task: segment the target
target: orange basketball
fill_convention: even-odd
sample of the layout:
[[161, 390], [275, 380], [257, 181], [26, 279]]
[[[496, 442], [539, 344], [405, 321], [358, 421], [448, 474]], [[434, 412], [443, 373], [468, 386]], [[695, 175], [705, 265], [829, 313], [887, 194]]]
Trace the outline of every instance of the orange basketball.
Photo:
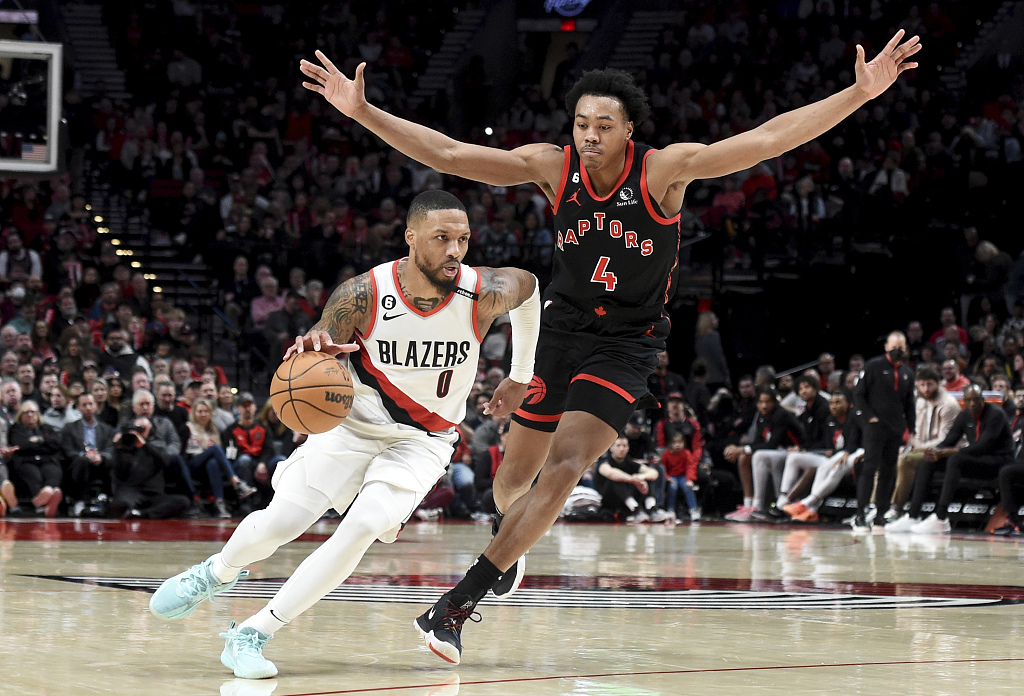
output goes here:
[[344, 420], [352, 409], [354, 394], [351, 375], [343, 363], [333, 356], [322, 352], [305, 351], [282, 363], [273, 376], [270, 392], [270, 400], [280, 420], [288, 427], [295, 431], [310, 434], [322, 433], [332, 429]]

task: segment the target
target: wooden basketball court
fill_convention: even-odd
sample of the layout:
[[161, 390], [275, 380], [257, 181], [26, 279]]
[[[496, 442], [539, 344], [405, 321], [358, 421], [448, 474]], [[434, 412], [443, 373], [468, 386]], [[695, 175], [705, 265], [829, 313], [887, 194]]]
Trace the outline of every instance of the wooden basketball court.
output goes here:
[[633, 695], [650, 694], [1002, 694], [1019, 693], [1024, 670], [1024, 542], [983, 536], [856, 538], [844, 529], [708, 524], [676, 526], [557, 525], [530, 554], [525, 588], [507, 602], [481, 604], [482, 623], [465, 625], [463, 664], [451, 668], [422, 646], [411, 621], [470, 565], [489, 539], [489, 525], [420, 523], [408, 525], [396, 545], [374, 544], [351, 580], [275, 636], [264, 652], [281, 670], [274, 681], [238, 681], [219, 663], [222, 630], [254, 613], [333, 526], [325, 522], [260, 565], [231, 592], [176, 623], [158, 620], [147, 611], [150, 593], [165, 578], [217, 551], [233, 529], [233, 522], [6, 521], [0, 521], [0, 693], [54, 696], [76, 694], [248, 695], [409, 694], [417, 696], [515, 694]]

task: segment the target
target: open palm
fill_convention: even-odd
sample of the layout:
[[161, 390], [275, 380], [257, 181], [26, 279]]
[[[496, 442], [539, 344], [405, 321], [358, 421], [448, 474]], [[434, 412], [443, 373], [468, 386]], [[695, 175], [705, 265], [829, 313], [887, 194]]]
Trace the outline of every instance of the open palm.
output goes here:
[[313, 80], [313, 82], [302, 82], [303, 87], [311, 91], [321, 94], [329, 103], [350, 118], [360, 109], [366, 105], [363, 73], [366, 66], [365, 62], [358, 65], [353, 79], [348, 78], [318, 49], [315, 54], [323, 66], [304, 60], [300, 61], [300, 69], [302, 73]]
[[899, 43], [905, 34], [901, 28], [872, 61], [865, 63], [865, 54], [862, 45], [856, 45], [857, 55], [855, 68], [856, 78], [856, 86], [860, 89], [871, 99], [878, 96], [891, 86], [903, 71], [919, 67], [917, 62], [907, 62], [908, 58], [920, 51], [922, 47], [918, 36], [914, 36], [901, 44]]

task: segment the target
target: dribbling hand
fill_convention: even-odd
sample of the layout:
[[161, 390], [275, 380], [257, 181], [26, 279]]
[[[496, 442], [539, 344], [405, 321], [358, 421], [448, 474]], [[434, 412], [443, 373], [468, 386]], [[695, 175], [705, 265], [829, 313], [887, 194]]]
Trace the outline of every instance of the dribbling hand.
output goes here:
[[304, 336], [297, 336], [293, 345], [288, 348], [283, 357], [284, 362], [298, 353], [308, 350], [322, 352], [335, 356], [344, 353], [359, 351], [359, 347], [356, 343], [335, 344], [328, 331], [312, 330]]
[[330, 104], [347, 116], [353, 117], [356, 112], [367, 105], [365, 98], [363, 75], [366, 63], [360, 63], [355, 70], [354, 79], [347, 78], [321, 50], [314, 53], [321, 63], [322, 67], [306, 60], [300, 60], [300, 71], [314, 82], [302, 82], [304, 88], [322, 95]]

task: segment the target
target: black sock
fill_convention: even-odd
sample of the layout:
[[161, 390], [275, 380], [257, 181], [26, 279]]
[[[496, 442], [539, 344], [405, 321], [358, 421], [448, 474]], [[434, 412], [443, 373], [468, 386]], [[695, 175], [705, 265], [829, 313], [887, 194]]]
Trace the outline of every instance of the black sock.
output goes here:
[[481, 554], [476, 563], [469, 570], [463, 578], [452, 591], [454, 594], [471, 597], [477, 603], [495, 583], [501, 575], [501, 571], [485, 556]]

